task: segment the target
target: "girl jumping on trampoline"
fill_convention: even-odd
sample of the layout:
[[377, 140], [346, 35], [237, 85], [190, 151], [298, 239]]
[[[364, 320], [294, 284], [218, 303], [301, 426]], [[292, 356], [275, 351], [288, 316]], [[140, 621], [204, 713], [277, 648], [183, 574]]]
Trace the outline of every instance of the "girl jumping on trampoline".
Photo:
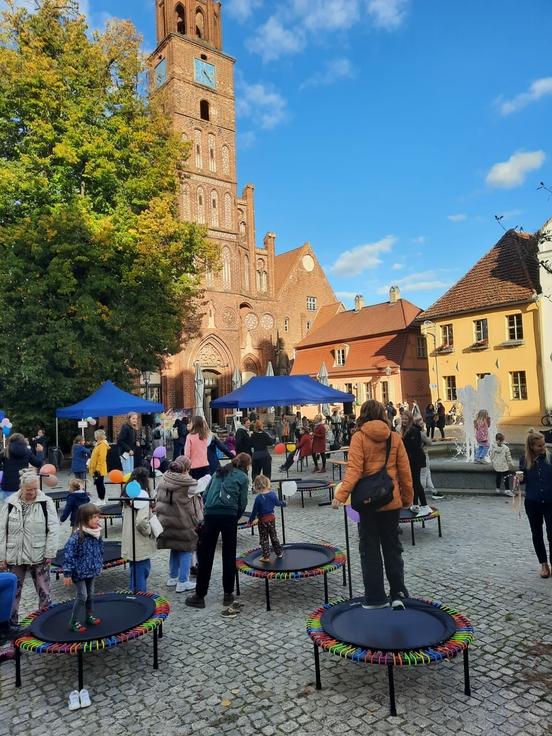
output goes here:
[[84, 623], [90, 626], [98, 625], [101, 621], [94, 616], [92, 608], [94, 593], [95, 578], [101, 573], [103, 566], [103, 542], [101, 535], [100, 510], [93, 504], [88, 503], [79, 507], [77, 517], [77, 529], [71, 536], [66, 544], [64, 551], [64, 583], [67, 587], [73, 583], [76, 589], [76, 596], [69, 624], [69, 629], [83, 634], [88, 628], [81, 621], [84, 612]]
[[281, 559], [283, 556], [283, 549], [276, 533], [274, 509], [276, 506], [285, 507], [287, 503], [279, 500], [277, 494], [271, 490], [270, 480], [265, 475], [260, 475], [255, 478], [253, 486], [254, 492], [257, 494], [250, 517], [250, 524], [258, 524], [260, 544], [263, 556], [259, 558], [261, 562], [270, 562], [270, 541], [277, 557]]

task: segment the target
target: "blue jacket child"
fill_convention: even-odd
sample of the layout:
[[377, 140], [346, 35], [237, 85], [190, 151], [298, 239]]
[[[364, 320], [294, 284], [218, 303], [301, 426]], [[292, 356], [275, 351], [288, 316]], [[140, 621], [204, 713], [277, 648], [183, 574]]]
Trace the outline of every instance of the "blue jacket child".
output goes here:
[[69, 578], [76, 582], [97, 577], [101, 572], [103, 568], [103, 541], [101, 536], [95, 537], [84, 531], [78, 530], [71, 535], [64, 548], [64, 577]]
[[69, 490], [64, 509], [59, 521], [63, 522], [70, 517], [71, 528], [75, 528], [77, 525], [77, 520], [79, 508], [83, 505], [90, 503], [90, 497], [87, 492], [83, 490], [81, 482], [79, 480], [73, 479], [69, 482]]
[[90, 450], [83, 444], [82, 440], [79, 436], [73, 445], [72, 452], [72, 458], [71, 469], [74, 474], [87, 474], [87, 460], [90, 458], [91, 454]]

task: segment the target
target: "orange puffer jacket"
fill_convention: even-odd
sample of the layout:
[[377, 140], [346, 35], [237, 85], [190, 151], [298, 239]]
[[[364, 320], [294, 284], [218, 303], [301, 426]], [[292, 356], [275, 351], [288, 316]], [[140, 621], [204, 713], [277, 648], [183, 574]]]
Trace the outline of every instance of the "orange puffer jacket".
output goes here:
[[380, 420], [373, 420], [365, 423], [353, 434], [349, 449], [345, 477], [335, 494], [336, 498], [345, 504], [360, 477], [378, 472], [384, 464], [386, 451], [386, 441], [391, 433], [391, 446], [389, 458], [387, 465], [387, 471], [394, 483], [393, 500], [377, 511], [386, 511], [411, 506], [414, 497], [412, 479], [408, 457], [401, 437], [396, 433], [391, 431], [388, 425]]

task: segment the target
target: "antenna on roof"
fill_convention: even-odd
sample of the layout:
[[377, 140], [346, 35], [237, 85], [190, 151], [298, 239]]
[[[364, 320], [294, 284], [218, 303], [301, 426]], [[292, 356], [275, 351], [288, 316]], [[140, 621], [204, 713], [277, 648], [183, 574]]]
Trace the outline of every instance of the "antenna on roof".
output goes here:
[[494, 216], [494, 217], [496, 221], [503, 230], [505, 232], [507, 231], [502, 222], [501, 222], [504, 216], [505, 215], [499, 215], [501, 216], [495, 215]]

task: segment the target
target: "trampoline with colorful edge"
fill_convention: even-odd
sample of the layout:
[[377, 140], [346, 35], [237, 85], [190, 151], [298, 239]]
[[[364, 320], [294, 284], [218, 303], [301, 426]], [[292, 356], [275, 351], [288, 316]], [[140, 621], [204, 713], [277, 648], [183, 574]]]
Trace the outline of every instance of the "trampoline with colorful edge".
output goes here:
[[362, 605], [364, 599], [356, 598], [350, 600], [341, 600], [316, 609], [307, 619], [307, 633], [313, 642], [316, 683], [318, 691], [322, 688], [321, 681], [319, 649], [352, 661], [387, 667], [390, 705], [390, 715], [396, 716], [394, 667], [427, 665], [452, 659], [462, 652], [464, 667], [464, 691], [467, 696], [471, 695], [468, 650], [474, 639], [474, 630], [469, 620], [456, 610], [440, 602], [414, 598], [404, 599], [406, 610], [397, 611], [389, 608], [367, 610]]
[[312, 498], [312, 493], [319, 491], [323, 491], [328, 493], [328, 501], [318, 505], [329, 505], [333, 499], [334, 493], [334, 488], [335, 484], [331, 481], [325, 479], [309, 478], [305, 479], [297, 478], [285, 478], [278, 481], [281, 489], [283, 484], [294, 482], [296, 483], [297, 489], [301, 496], [301, 504], [303, 509], [305, 507], [304, 498], [304, 494], [308, 493], [310, 498]]
[[421, 522], [422, 528], [425, 528], [425, 522], [437, 519], [438, 525], [438, 535], [440, 539], [442, 537], [441, 514], [437, 508], [431, 507], [431, 513], [421, 515], [414, 513], [407, 508], [403, 508], [400, 512], [399, 523], [404, 524], [410, 524], [411, 528], [411, 536], [412, 546], [415, 546], [415, 540], [414, 525]]
[[170, 611], [169, 602], [160, 595], [153, 593], [132, 593], [127, 590], [94, 596], [94, 615], [100, 619], [100, 624], [89, 628], [81, 633], [70, 630], [68, 625], [73, 605], [73, 600], [51, 606], [46, 609], [34, 611], [26, 616], [19, 624], [28, 631], [24, 635], [15, 640], [15, 657], [16, 687], [21, 687], [21, 652], [40, 654], [62, 654], [77, 655], [79, 691], [84, 687], [84, 653], [104, 651], [132, 640], [137, 639], [146, 634], [153, 633], [153, 668], [158, 670], [158, 638], [162, 638], [163, 633], [162, 626]]

